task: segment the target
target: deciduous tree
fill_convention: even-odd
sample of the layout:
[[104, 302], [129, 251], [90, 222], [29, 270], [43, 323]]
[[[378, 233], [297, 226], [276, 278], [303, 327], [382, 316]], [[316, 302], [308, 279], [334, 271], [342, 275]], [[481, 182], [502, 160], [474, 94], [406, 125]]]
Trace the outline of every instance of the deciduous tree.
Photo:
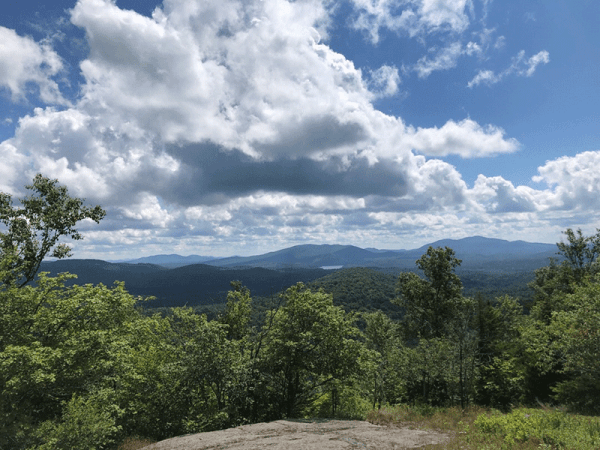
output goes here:
[[457, 306], [461, 301], [462, 284], [459, 277], [455, 273], [455, 268], [460, 265], [461, 260], [457, 259], [453, 250], [447, 247], [445, 249], [429, 247], [426, 253], [416, 263], [417, 267], [424, 272], [425, 280], [413, 272], [400, 275], [398, 282], [398, 290], [399, 296], [393, 301], [405, 309], [405, 315], [403, 321], [409, 337], [438, 338], [444, 336], [447, 332], [447, 324], [451, 322], [456, 313]]
[[88, 207], [83, 205], [83, 199], [74, 198], [69, 195], [66, 187], [58, 185], [58, 180], [53, 180], [38, 174], [34, 179], [32, 184], [25, 187], [33, 193], [19, 201], [22, 206], [14, 206], [11, 195], [0, 192], [0, 223], [4, 224], [5, 230], [0, 232], [0, 259], [3, 263], [4, 275], [0, 281], [4, 283], [17, 283], [22, 286], [33, 280], [43, 259], [48, 255], [59, 259], [70, 256], [70, 246], [58, 242], [61, 237], [69, 237], [76, 240], [84, 238], [75, 227], [77, 223], [85, 219], [90, 219], [98, 223], [105, 216], [105, 212], [100, 206]]

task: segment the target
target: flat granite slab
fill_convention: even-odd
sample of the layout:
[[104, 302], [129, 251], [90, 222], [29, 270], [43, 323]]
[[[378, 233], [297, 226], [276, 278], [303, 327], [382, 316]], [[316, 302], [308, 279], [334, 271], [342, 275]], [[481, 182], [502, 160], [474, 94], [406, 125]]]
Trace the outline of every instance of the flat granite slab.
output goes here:
[[424, 430], [375, 425], [365, 421], [333, 420], [280, 420], [272, 422], [241, 426], [229, 429], [183, 436], [169, 439], [144, 447], [144, 450], [212, 450], [222, 449], [241, 450], [257, 450], [261, 449], [276, 450], [330, 450], [351, 449], [394, 450], [418, 448], [427, 445], [444, 443], [450, 437], [446, 434]]

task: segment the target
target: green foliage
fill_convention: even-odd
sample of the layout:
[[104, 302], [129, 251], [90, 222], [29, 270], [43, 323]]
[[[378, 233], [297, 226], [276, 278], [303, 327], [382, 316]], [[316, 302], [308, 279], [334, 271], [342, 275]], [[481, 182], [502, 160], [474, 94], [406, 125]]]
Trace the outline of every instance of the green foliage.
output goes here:
[[562, 233], [566, 235], [568, 243], [562, 242], [557, 243], [559, 254], [563, 255], [566, 259], [573, 272], [574, 281], [577, 283], [581, 282], [586, 276], [599, 268], [595, 267], [596, 259], [600, 253], [600, 229], [597, 230], [597, 234], [593, 236], [585, 237], [580, 229], [575, 232], [570, 228]]
[[483, 433], [501, 435], [506, 443], [510, 444], [535, 439], [546, 445], [550, 445], [557, 449], [582, 450], [592, 450], [600, 447], [600, 419], [567, 414], [561, 411], [520, 408], [508, 414], [493, 413], [480, 415], [474, 422], [475, 426]]
[[74, 226], [83, 219], [90, 219], [98, 223], [106, 213], [98, 206], [92, 208], [83, 206], [83, 199], [70, 197], [66, 188], [58, 185], [58, 181], [49, 179], [38, 174], [31, 185], [25, 187], [33, 192], [33, 195], [20, 199], [21, 207], [14, 207], [10, 194], [0, 193], [0, 222], [6, 226], [6, 232], [0, 232], [0, 257], [5, 265], [2, 283], [18, 283], [22, 286], [33, 280], [45, 255], [60, 259], [70, 256], [70, 248], [64, 244], [57, 244], [59, 239], [65, 235], [78, 241], [83, 238]]
[[454, 361], [453, 359], [452, 344], [449, 340], [442, 338], [432, 338], [430, 339], [420, 339], [417, 344], [407, 349], [407, 369], [403, 374], [406, 385], [408, 399], [419, 404], [428, 404], [438, 406], [447, 405], [451, 401], [449, 389], [453, 379], [452, 369]]
[[593, 282], [586, 282], [574, 288], [573, 293], [565, 297], [567, 307], [561, 311], [557, 311], [553, 314], [549, 328], [550, 333], [562, 364], [562, 371], [569, 375], [569, 379], [559, 383], [555, 389], [561, 402], [568, 405], [577, 410], [596, 414], [600, 413], [600, 406], [598, 402], [600, 395], [600, 279]]
[[331, 390], [326, 391], [320, 396], [314, 399], [308, 407], [303, 412], [304, 418], [312, 418], [316, 417], [325, 418], [331, 418], [333, 409], [335, 404], [336, 413], [334, 417], [352, 420], [364, 420], [372, 409], [371, 401], [363, 395], [360, 387], [360, 383], [356, 382], [348, 385], [340, 385], [335, 393]]
[[397, 277], [371, 268], [345, 268], [334, 272], [307, 284], [310, 289], [314, 291], [322, 290], [327, 293], [332, 294], [335, 305], [343, 307], [346, 311], [361, 312], [372, 312], [378, 310], [384, 311], [387, 315], [396, 320], [401, 319], [401, 309], [391, 301], [396, 297], [396, 290]]
[[483, 266], [480, 271], [458, 270], [457, 271], [463, 285], [463, 295], [467, 297], [476, 298], [480, 296], [491, 301], [497, 298], [507, 296], [518, 299], [520, 304], [528, 308], [533, 300], [533, 292], [529, 285], [535, 279], [535, 274], [533, 270], [529, 271], [520, 271], [515, 268], [514, 272], [506, 273], [497, 273], [493, 271], [494, 266]]
[[318, 395], [323, 388], [337, 380], [343, 381], [356, 372], [360, 346], [357, 339], [359, 332], [354, 324], [355, 320], [354, 316], [333, 305], [332, 296], [321, 292], [312, 293], [300, 283], [285, 291], [285, 305], [278, 310], [272, 311], [267, 321], [272, 324], [266, 336], [265, 349], [263, 355], [273, 377], [274, 387], [281, 397], [279, 409], [285, 417], [297, 417], [302, 409]]
[[371, 351], [370, 366], [364, 361], [365, 378], [369, 381], [369, 390], [371, 394], [373, 409], [387, 403], [396, 403], [402, 400], [405, 394], [405, 376], [408, 363], [406, 350], [401, 340], [400, 329], [397, 323], [393, 321], [386, 315], [380, 311], [364, 315], [364, 319], [366, 323], [365, 335], [367, 348]]
[[227, 339], [227, 327], [216, 321], [208, 321], [205, 316], [196, 315], [190, 308], [176, 308], [165, 318], [155, 316], [142, 321], [134, 332], [137, 336], [131, 346], [131, 367], [122, 377], [119, 402], [126, 412], [122, 420], [125, 432], [131, 435], [135, 434], [158, 440], [176, 435], [218, 429], [229, 426], [230, 419], [227, 409], [227, 394], [234, 382], [236, 362], [235, 344]]
[[111, 448], [115, 441], [115, 436], [119, 433], [120, 427], [116, 425], [116, 418], [110, 403], [108, 405], [95, 396], [84, 398], [75, 396], [64, 406], [61, 419], [57, 421], [45, 421], [35, 430], [34, 439], [44, 443], [31, 447], [31, 450], [98, 450]]
[[[529, 358], [526, 388], [530, 395], [542, 396], [537, 391], [540, 386], [545, 386], [557, 393], [557, 399], [578, 410], [596, 412], [600, 410], [590, 398], [596, 396], [599, 391], [597, 381], [598, 373], [593, 360], [598, 358], [597, 343], [594, 336], [598, 306], [596, 304], [598, 279], [594, 279], [600, 268], [597, 257], [600, 251], [600, 229], [595, 236], [584, 237], [580, 229], [576, 232], [568, 228], [565, 232], [567, 242], [558, 243], [559, 253], [566, 259], [559, 264], [552, 260], [548, 266], [537, 271], [532, 287], [535, 291], [535, 302], [531, 310], [532, 323], [524, 332], [529, 344], [523, 353]], [[544, 400], [550, 399], [551, 391], [546, 393]]]
[[477, 352], [479, 367], [479, 376], [476, 383], [476, 400], [478, 404], [494, 407], [503, 410], [509, 409], [511, 404], [521, 402], [524, 391], [525, 371], [526, 366], [524, 357], [527, 353], [524, 348], [531, 344], [522, 337], [523, 329], [527, 323], [527, 319], [523, 315], [523, 308], [516, 299], [505, 296], [497, 299], [495, 305], [480, 298], [476, 300], [477, 304], [476, 324], [478, 335], [478, 348]]
[[417, 429], [428, 429], [448, 433], [448, 441], [441, 444], [423, 447], [428, 449], [461, 450], [535, 450], [543, 449], [564, 450], [594, 450], [600, 447], [600, 420], [596, 417], [578, 416], [555, 410], [548, 410], [520, 408], [508, 414], [503, 414], [496, 410], [489, 411], [478, 407], [470, 407], [466, 409], [454, 408], [434, 408], [430, 406], [411, 407], [406, 405], [398, 405], [391, 407], [386, 407], [368, 414], [367, 420], [378, 425], [393, 425]]
[[573, 288], [600, 271], [600, 266], [597, 258], [600, 253], [600, 228], [595, 236], [584, 237], [580, 229], [575, 232], [571, 229], [567, 229], [564, 233], [568, 242], [557, 243], [558, 253], [566, 259], [559, 265], [555, 260], [551, 260], [549, 265], [536, 271], [536, 276], [531, 286], [535, 293], [535, 303], [531, 314], [538, 320], [548, 324], [554, 311], [561, 311], [565, 306], [565, 295], [573, 292]]
[[406, 374], [408, 395], [409, 400], [436, 405], [443, 405], [460, 403], [463, 408], [472, 401], [475, 394], [477, 338], [477, 330], [474, 324], [476, 312], [475, 302], [462, 296], [462, 283], [455, 270], [461, 262], [450, 248], [430, 248], [416, 263], [426, 276], [424, 280], [414, 273], [401, 274], [398, 281], [398, 291], [400, 295], [395, 301], [405, 310], [402, 326], [410, 349], [407, 353], [410, 369]]
[[249, 333], [248, 327], [251, 319], [252, 301], [249, 290], [241, 285], [241, 282], [231, 282], [233, 290], [228, 292], [225, 312], [220, 321], [228, 326], [228, 339], [240, 340]]
[[459, 277], [454, 272], [456, 267], [460, 265], [461, 261], [455, 257], [454, 251], [447, 247], [445, 249], [429, 247], [426, 254], [416, 261], [417, 267], [424, 272], [426, 280], [413, 273], [400, 274], [398, 281], [398, 291], [400, 295], [393, 301], [405, 310], [404, 324], [409, 337], [438, 338], [445, 335], [447, 331], [447, 324], [455, 317], [457, 304], [461, 299], [462, 284]]
[[129, 346], [129, 325], [140, 317], [133, 307], [138, 300], [126, 293], [121, 284], [111, 289], [104, 286], [76, 286], [65, 288], [63, 284], [66, 275], [58, 278], [48, 278], [41, 273], [36, 287], [27, 286], [20, 288], [6, 285], [0, 292], [0, 422], [5, 436], [19, 436], [28, 434], [28, 429], [42, 422], [56, 419], [61, 416], [64, 404], [75, 395], [85, 395], [117, 382], [119, 373], [125, 370], [128, 356], [125, 351]]

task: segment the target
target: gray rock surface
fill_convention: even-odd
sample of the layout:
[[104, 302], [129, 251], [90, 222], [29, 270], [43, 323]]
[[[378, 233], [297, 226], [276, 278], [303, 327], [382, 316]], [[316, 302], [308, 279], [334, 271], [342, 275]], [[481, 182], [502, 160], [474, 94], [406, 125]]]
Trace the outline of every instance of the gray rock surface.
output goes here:
[[366, 421], [326, 420], [286, 420], [242, 426], [225, 430], [201, 433], [168, 439], [148, 446], [143, 450], [215, 450], [219, 449], [238, 450], [257, 450], [261, 449], [276, 450], [328, 450], [351, 449], [396, 450], [418, 448], [427, 445], [442, 443], [448, 439], [448, 435], [431, 431], [374, 425]]

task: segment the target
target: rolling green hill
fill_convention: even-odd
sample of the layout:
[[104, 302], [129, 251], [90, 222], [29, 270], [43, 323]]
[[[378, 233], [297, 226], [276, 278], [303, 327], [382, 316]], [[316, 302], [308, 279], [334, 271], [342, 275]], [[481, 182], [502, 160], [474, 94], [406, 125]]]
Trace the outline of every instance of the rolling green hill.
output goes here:
[[155, 265], [143, 264], [110, 263], [97, 260], [73, 260], [43, 262], [41, 269], [54, 275], [63, 272], [68, 272], [79, 275], [76, 280], [70, 280], [69, 284], [93, 284], [102, 283], [110, 286], [116, 281], [123, 281], [128, 291], [133, 295], [157, 297], [149, 305], [154, 307], [210, 304], [224, 302], [232, 280], [239, 280], [252, 291], [253, 295], [266, 296], [281, 291], [298, 282], [309, 282], [329, 273], [322, 269], [273, 270], [262, 268], [246, 268], [226, 269], [214, 267], [203, 264], [196, 264], [170, 269]]

